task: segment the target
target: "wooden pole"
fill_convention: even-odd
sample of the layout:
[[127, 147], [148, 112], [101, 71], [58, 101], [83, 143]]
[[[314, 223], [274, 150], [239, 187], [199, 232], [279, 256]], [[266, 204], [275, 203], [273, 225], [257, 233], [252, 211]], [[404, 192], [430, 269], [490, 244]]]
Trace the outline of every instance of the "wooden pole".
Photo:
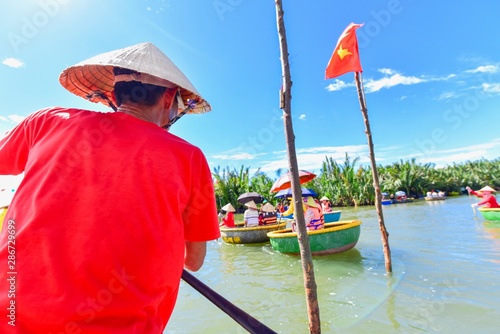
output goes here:
[[292, 187], [292, 193], [295, 209], [294, 216], [298, 228], [297, 232], [301, 258], [308, 313], [309, 325], [309, 332], [315, 334], [321, 333], [319, 305], [317, 298], [317, 288], [314, 275], [314, 270], [308, 235], [304, 217], [304, 213], [302, 199], [302, 192], [299, 178], [298, 165], [295, 148], [295, 135], [294, 137], [291, 115], [291, 88], [292, 84], [288, 56], [288, 50], [284, 20], [284, 14], [281, 0], [275, 0], [277, 25], [280, 47], [280, 53], [283, 77], [281, 103], [281, 107], [283, 110], [285, 133]]
[[365, 125], [365, 132], [367, 136], [373, 179], [373, 183], [375, 191], [375, 205], [378, 217], [379, 227], [381, 233], [384, 255], [386, 272], [392, 273], [392, 268], [391, 253], [389, 243], [389, 234], [385, 226], [381, 202], [382, 197], [379, 182], [378, 174], [374, 152], [374, 148], [367, 111], [366, 101], [364, 97], [364, 90], [362, 85], [361, 74], [360, 72], [355, 72], [355, 78], [359, 102]]

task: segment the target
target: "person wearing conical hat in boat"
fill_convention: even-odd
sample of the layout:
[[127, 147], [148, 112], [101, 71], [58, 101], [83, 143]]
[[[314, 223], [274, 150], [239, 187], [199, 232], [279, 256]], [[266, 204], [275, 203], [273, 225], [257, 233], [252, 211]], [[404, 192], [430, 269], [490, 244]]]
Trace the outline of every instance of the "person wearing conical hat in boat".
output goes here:
[[471, 205], [473, 208], [476, 207], [483, 205], [487, 208], [500, 208], [500, 206], [497, 201], [494, 195], [492, 193], [496, 191], [492, 187], [486, 186], [481, 189], [477, 191], [472, 190], [468, 185], [466, 188], [469, 194], [475, 195], [476, 196], [482, 198], [482, 201]]
[[315, 201], [313, 197], [308, 196], [304, 199], [304, 203], [306, 207], [305, 218], [306, 226], [308, 230], [316, 230], [324, 228], [324, 216], [320, 205]]
[[[204, 155], [200, 149], [167, 131], [169, 127], [183, 115], [210, 111], [210, 107], [187, 78], [163, 52], [151, 43], [143, 43], [96, 56], [65, 69], [58, 80], [69, 91], [92, 102], [101, 102], [116, 112], [98, 112], [68, 107], [51, 107], [40, 110], [30, 115], [0, 139], [0, 174], [25, 174], [4, 218], [20, 243], [16, 250], [16, 286], [20, 287], [15, 299], [16, 329], [24, 333], [66, 333], [70, 327], [84, 333], [163, 333], [174, 308], [183, 268], [196, 272], [203, 264], [206, 253], [206, 242], [220, 237], [211, 173]], [[4, 271], [7, 267], [9, 234], [4, 229], [0, 236], [0, 266]], [[13, 302], [8, 292], [8, 284], [0, 284], [0, 304], [4, 310]], [[10, 333], [12, 328], [7, 320], [0, 322], [0, 333]], [[54, 54], [71, 51], [58, 49]]]
[[230, 204], [232, 203], [229, 203], [224, 206], [220, 209], [226, 212], [225, 216], [221, 219], [221, 223], [218, 225], [230, 228], [231, 228], [235, 227], [234, 216], [235, 208]]
[[[284, 217], [288, 217], [293, 215], [294, 213], [294, 202], [292, 197], [291, 197], [289, 198], [288, 199], [288, 207], [282, 212], [281, 216]], [[305, 206], [303, 206], [304, 210], [305, 212]]]
[[245, 202], [245, 206], [247, 206], [247, 210], [245, 210], [244, 215], [244, 226], [247, 227], [254, 227], [259, 225], [259, 213], [258, 208], [255, 202], [253, 200], [246, 203]]
[[266, 203], [261, 207], [262, 215], [262, 225], [268, 225], [277, 223], [277, 214], [276, 209], [272, 204], [268, 203]]
[[[320, 205], [315, 201], [313, 197], [309, 196], [303, 199], [304, 213], [305, 222], [307, 230], [316, 230], [324, 228], [324, 216]], [[292, 231], [297, 231], [297, 226], [295, 221], [292, 225]]]
[[331, 204], [329, 198], [325, 196], [324, 196], [320, 199], [322, 211], [325, 212], [331, 212], [332, 210]]

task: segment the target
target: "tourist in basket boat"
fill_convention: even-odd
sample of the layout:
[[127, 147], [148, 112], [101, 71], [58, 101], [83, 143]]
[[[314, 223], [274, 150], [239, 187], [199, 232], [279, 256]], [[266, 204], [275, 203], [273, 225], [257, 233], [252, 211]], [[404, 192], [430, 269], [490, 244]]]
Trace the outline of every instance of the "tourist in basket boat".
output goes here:
[[[192, 271], [200, 270], [205, 258], [207, 241], [220, 237], [212, 178], [205, 156], [199, 148], [168, 132], [168, 128], [185, 113], [210, 111], [210, 107], [182, 72], [152, 43], [143, 43], [96, 56], [68, 68], [59, 76], [59, 82], [70, 92], [94, 102], [101, 102], [116, 112], [98, 112], [76, 108], [56, 107], [45, 108], [30, 115], [0, 139], [0, 174], [25, 174], [8, 208], [0, 240], [0, 264], [4, 275], [11, 250], [7, 246], [15, 231], [17, 261], [10, 271], [15, 272], [15, 301], [4, 278], [0, 288], [0, 306], [4, 311], [12, 305], [15, 309], [15, 327], [8, 324], [8, 315], [0, 324], [0, 333], [90, 333], [163, 333], [174, 308], [184, 267]], [[53, 53], [68, 52], [72, 47], [62, 46]]]
[[328, 197], [324, 196], [320, 199], [322, 211], [326, 213], [328, 212], [332, 212], [332, 206], [330, 201]]
[[246, 203], [245, 202], [245, 206], [247, 206], [247, 210], [245, 210], [244, 215], [244, 226], [247, 227], [254, 227], [259, 225], [259, 213], [258, 208], [255, 202], [253, 200]]
[[227, 213], [221, 218], [221, 222], [218, 226], [231, 228], [235, 227], [234, 216], [235, 208], [231, 205], [233, 204], [229, 203], [227, 204], [220, 209]]
[[497, 201], [495, 196], [492, 193], [496, 191], [492, 187], [486, 186], [481, 189], [477, 191], [472, 190], [468, 185], [466, 188], [469, 194], [475, 195], [476, 196], [482, 198], [482, 201], [475, 203], [470, 206], [474, 207], [472, 208], [484, 205], [484, 207], [489, 208], [500, 208], [500, 206]]
[[261, 207], [262, 217], [262, 225], [268, 225], [277, 223], [277, 215], [275, 207], [271, 204], [270, 203], [266, 203]]

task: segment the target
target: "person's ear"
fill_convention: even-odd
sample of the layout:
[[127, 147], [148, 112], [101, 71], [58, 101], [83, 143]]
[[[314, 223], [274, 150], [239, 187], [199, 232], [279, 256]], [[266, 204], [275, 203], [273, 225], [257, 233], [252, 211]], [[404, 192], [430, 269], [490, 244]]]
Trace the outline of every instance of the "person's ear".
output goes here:
[[164, 109], [169, 111], [173, 104], [177, 94], [177, 90], [169, 89], [167, 89], [164, 94]]

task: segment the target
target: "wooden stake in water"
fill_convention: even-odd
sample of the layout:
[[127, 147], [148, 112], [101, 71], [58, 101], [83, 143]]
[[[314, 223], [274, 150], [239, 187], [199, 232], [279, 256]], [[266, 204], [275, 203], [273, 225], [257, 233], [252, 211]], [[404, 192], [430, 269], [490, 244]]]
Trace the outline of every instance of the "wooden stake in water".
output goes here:
[[360, 72], [355, 72], [355, 78], [359, 101], [365, 125], [365, 133], [366, 133], [368, 142], [374, 187], [375, 191], [375, 205], [378, 217], [379, 226], [382, 238], [386, 272], [391, 273], [392, 271], [392, 266], [391, 253], [389, 243], [389, 234], [385, 226], [381, 202], [382, 197], [380, 189], [378, 174], [375, 157], [372, 136], [367, 111], [366, 101], [364, 97], [364, 90], [362, 85], [361, 74]]
[[281, 0], [275, 0], [277, 25], [279, 38], [283, 80], [282, 89], [282, 96], [280, 99], [280, 103], [283, 110], [285, 133], [289, 163], [289, 168], [291, 175], [293, 198], [295, 206], [294, 217], [297, 223], [297, 236], [299, 244], [304, 281], [309, 321], [309, 332], [312, 334], [317, 334], [321, 333], [318, 299], [317, 298], [317, 288], [314, 273], [314, 269], [307, 230], [305, 222], [302, 200], [302, 192], [299, 178], [298, 165], [295, 148], [295, 137], [293, 131], [291, 116], [291, 88], [292, 84], [288, 56], [288, 50], [284, 20], [284, 14]]

